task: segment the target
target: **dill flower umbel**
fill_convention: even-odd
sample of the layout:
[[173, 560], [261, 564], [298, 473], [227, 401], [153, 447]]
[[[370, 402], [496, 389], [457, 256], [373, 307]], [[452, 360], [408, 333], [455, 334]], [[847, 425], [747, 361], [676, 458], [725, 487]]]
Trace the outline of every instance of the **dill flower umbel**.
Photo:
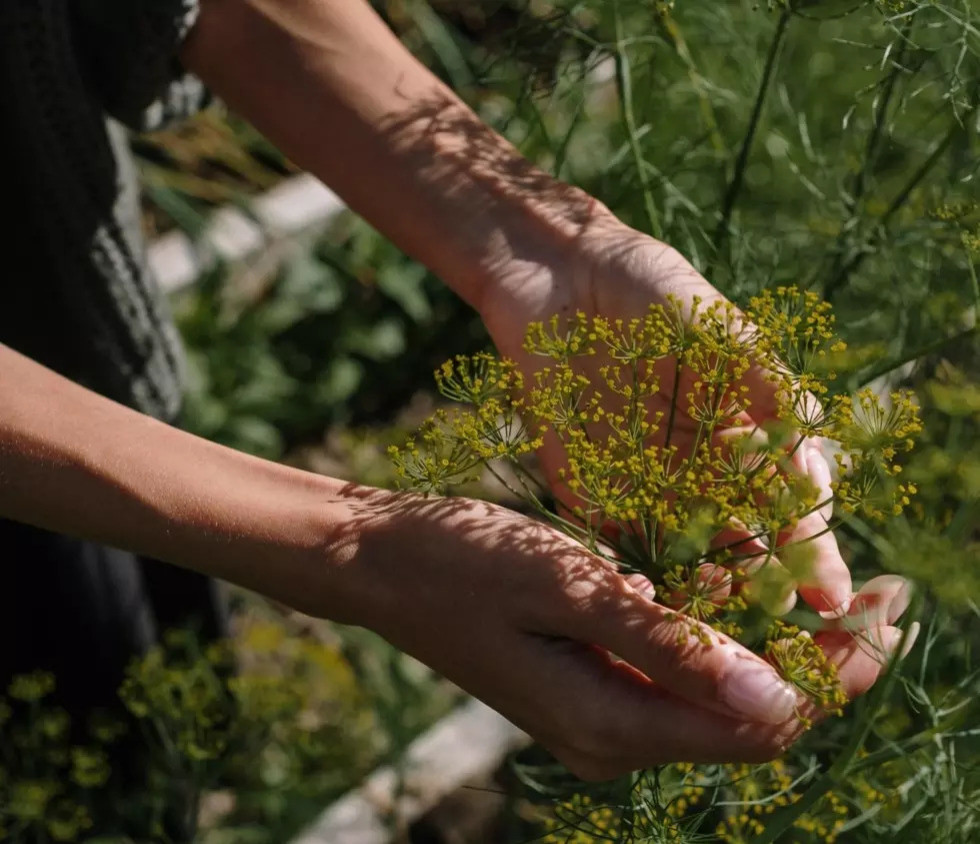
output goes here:
[[[913, 482], [901, 480], [902, 458], [921, 427], [912, 395], [898, 392], [884, 398], [866, 389], [852, 396], [835, 388], [836, 371], [845, 361], [829, 306], [809, 292], [783, 287], [757, 296], [743, 315], [726, 303], [682, 305], [674, 299], [631, 321], [581, 315], [530, 325], [523, 348], [539, 365], [521, 372], [514, 362], [484, 354], [445, 363], [435, 375], [439, 389], [450, 405], [436, 412], [405, 447], [390, 449], [397, 469], [408, 486], [424, 493], [446, 493], [488, 472], [534, 513], [628, 573], [641, 573], [653, 582], [658, 599], [676, 612], [678, 636], [706, 639], [713, 628], [764, 656], [807, 703], [796, 714], [809, 727], [811, 711], [839, 715], [846, 701], [837, 670], [805, 628], [780, 620], [793, 606], [799, 585], [810, 584], [819, 537], [836, 527], [833, 512], [880, 520], [903, 510], [916, 490]], [[808, 841], [835, 842], [855, 807], [874, 803], [871, 789], [844, 802], [833, 792], [804, 799], [796, 786], [811, 775], [779, 760], [765, 765], [677, 765], [633, 774], [627, 794], [593, 796], [583, 790], [551, 808], [544, 820], [546, 842], [750, 842], [765, 834], [766, 822], [799, 803], [792, 827]], [[812, 479], [804, 469], [807, 440], [834, 441], [837, 477]], [[546, 483], [534, 466], [534, 453], [547, 439], [563, 446], [564, 463]], [[768, 378], [767, 403], [775, 405], [775, 418], [754, 422], [749, 375]]]
[[[829, 306], [812, 293], [781, 287], [754, 297], [744, 315], [728, 303], [694, 301], [690, 308], [673, 299], [631, 320], [576, 315], [529, 326], [524, 349], [541, 366], [522, 373], [515, 363], [486, 353], [445, 362], [435, 375], [439, 390], [451, 405], [438, 411], [404, 447], [390, 450], [400, 474], [410, 487], [425, 493], [444, 493], [488, 471], [541, 517], [628, 572], [645, 574], [673, 609], [766, 653], [789, 682], [827, 713], [838, 711], [844, 700], [836, 672], [804, 631], [776, 626], [767, 638], [758, 619], [783, 614], [811, 566], [810, 539], [832, 528], [831, 508], [877, 518], [901, 511], [915, 491], [914, 484], [897, 482], [899, 454], [909, 449], [920, 424], [912, 396], [898, 392], [884, 400], [866, 389], [853, 397], [834, 391], [835, 370], [843, 351]], [[827, 489], [819, 489], [801, 469], [798, 454], [808, 438], [831, 438], [838, 447], [839, 478]], [[776, 419], [750, 424], [753, 397], [746, 381], [751, 369], [766, 371], [777, 406]], [[566, 460], [549, 490], [529, 460], [547, 437], [562, 443]]]

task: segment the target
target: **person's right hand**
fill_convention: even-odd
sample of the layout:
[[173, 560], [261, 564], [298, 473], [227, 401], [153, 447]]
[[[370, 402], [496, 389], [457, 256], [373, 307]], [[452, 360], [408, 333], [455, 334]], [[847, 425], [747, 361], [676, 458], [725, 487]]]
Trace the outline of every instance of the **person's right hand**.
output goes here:
[[[546, 747], [575, 774], [586, 779], [608, 779], [633, 770], [673, 761], [762, 761], [781, 754], [803, 730], [797, 716], [820, 717], [761, 658], [712, 630], [710, 645], [703, 644], [673, 612], [651, 599], [649, 584], [624, 578], [608, 563], [549, 527], [492, 504], [459, 498], [443, 499], [349, 487], [343, 492], [351, 510], [342, 537], [327, 552], [345, 571], [343, 620], [368, 626], [506, 716]], [[865, 636], [837, 630], [817, 635], [840, 672], [848, 698], [863, 693], [874, 681], [902, 633], [892, 625], [904, 607], [897, 583], [854, 603], [874, 628]]]
[[[237, 583], [312, 614], [372, 628], [492, 706], [543, 743], [581, 777], [602, 778], [672, 760], [761, 760], [779, 753], [800, 731], [792, 698], [765, 662], [715, 634], [710, 648], [686, 632], [687, 626], [603, 561], [552, 529], [494, 505], [462, 499], [429, 499], [359, 487], [252, 457], [201, 439], [111, 402], [0, 345], [0, 516], [127, 549]], [[902, 581], [892, 578], [859, 592], [849, 611], [859, 626], [870, 627], [868, 640], [844, 627], [816, 637], [839, 667], [847, 695], [860, 694], [876, 679], [882, 659], [870, 645], [893, 646], [901, 634], [892, 626], [905, 602]]]

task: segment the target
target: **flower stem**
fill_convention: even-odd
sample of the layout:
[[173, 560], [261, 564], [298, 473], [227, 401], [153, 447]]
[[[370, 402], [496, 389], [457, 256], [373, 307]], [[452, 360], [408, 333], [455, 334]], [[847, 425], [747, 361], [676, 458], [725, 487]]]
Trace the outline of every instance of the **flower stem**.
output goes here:
[[[779, 810], [768, 819], [764, 832], [753, 840], [753, 844], [772, 844], [828, 792], [846, 779], [876, 720], [876, 714], [880, 711], [896, 680], [901, 651], [907, 639], [909, 627], [906, 627], [882, 678], [878, 681], [865, 704], [865, 717], [859, 721], [851, 739], [824, 774], [816, 779], [798, 801]], [[917, 609], [922, 599], [917, 597], [914, 601]]]
[[749, 155], [759, 126], [764, 105], [768, 95], [776, 66], [785, 40], [785, 36], [792, 13], [791, 6], [787, 3], [780, 14], [776, 29], [771, 42], [749, 122], [735, 165], [733, 174], [723, 199], [721, 214], [712, 239], [714, 250], [714, 261], [718, 258], [730, 234], [731, 220], [737, 200], [742, 190]]
[[892, 217], [907, 201], [914, 190], [938, 162], [960, 132], [965, 131], [964, 126], [979, 107], [976, 103], [958, 119], [953, 121], [944, 137], [938, 142], [934, 149], [892, 201], [879, 220], [875, 232], [860, 246], [854, 252], [851, 258], [842, 265], [824, 287], [823, 296], [829, 302], [846, 285], [850, 278], [860, 267], [868, 256], [873, 253], [873, 246], [883, 238], [887, 231], [887, 227]]
[[633, 91], [631, 67], [627, 49], [619, 0], [614, 0], [613, 9], [616, 42], [614, 55], [618, 96], [629, 146], [640, 184], [644, 207], [650, 234], [657, 239], [662, 239], [664, 235], [659, 213], [653, 198], [647, 167], [640, 146], [633, 101]]

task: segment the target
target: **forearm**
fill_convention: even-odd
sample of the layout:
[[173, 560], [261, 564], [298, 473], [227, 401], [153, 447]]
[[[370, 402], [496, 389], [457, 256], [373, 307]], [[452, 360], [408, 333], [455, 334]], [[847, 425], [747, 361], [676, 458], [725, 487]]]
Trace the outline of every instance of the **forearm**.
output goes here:
[[[338, 616], [345, 603], [343, 561], [322, 552], [329, 546], [342, 547], [349, 511], [346, 484], [251, 457], [195, 437], [104, 399], [0, 345], [0, 516], [143, 553], [252, 588], [295, 606], [308, 607], [312, 595], [324, 602], [320, 614], [332, 614], [330, 590], [336, 581]], [[4, 565], [29, 565], [31, 561], [5, 560]]]
[[200, 18], [185, 47], [184, 62], [203, 77], [215, 91], [267, 133], [293, 159], [328, 183], [356, 210], [406, 251], [425, 263], [478, 309], [487, 288], [501, 275], [500, 266], [540, 261], [551, 242], [575, 237], [605, 212], [592, 199], [533, 168], [509, 143], [486, 127], [449, 89], [414, 59], [363, 0], [205, 0]]

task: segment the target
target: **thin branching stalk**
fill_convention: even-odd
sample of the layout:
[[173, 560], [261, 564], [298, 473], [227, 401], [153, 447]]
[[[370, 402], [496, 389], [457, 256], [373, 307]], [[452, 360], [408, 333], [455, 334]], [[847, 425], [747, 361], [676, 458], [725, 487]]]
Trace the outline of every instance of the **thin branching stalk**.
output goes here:
[[616, 42], [614, 55], [618, 96], [625, 130], [636, 173], [640, 183], [644, 207], [650, 234], [657, 239], [662, 239], [664, 235], [660, 215], [654, 201], [648, 172], [639, 143], [639, 137], [634, 108], [632, 74], [619, 0], [614, 0], [613, 9]]
[[952, 122], [947, 132], [901, 190], [897, 194], [879, 220], [874, 233], [852, 256], [825, 285], [823, 295], [826, 300], [832, 301], [836, 294], [843, 288], [873, 250], [874, 245], [882, 239], [887, 232], [888, 225], [895, 213], [903, 207], [915, 189], [925, 178], [935, 166], [959, 134], [965, 130], [964, 125], [977, 110], [978, 105], [974, 104], [961, 118]]
[[845, 261], [849, 235], [854, 231], [860, 220], [859, 210], [868, 189], [869, 176], [877, 161], [891, 104], [899, 79], [907, 72], [905, 62], [915, 15], [908, 16], [899, 35], [900, 43], [897, 54], [892, 62], [892, 68], [885, 80], [881, 94], [874, 112], [871, 128], [866, 141], [864, 155], [851, 187], [845, 199], [843, 221], [833, 250], [834, 260], [831, 276], [836, 277]]
[[716, 261], [727, 241], [730, 231], [732, 215], [743, 186], [745, 173], [749, 156], [761, 119], [762, 112], [767, 98], [792, 14], [791, 6], [787, 4], [781, 12], [768, 52], [763, 72], [756, 95], [751, 116], [736, 160], [732, 177], [722, 202], [721, 214], [712, 239], [713, 249]]
[[980, 322], [949, 336], [942, 337], [922, 346], [917, 347], [898, 358], [886, 360], [869, 369], [862, 372], [854, 380], [861, 385], [865, 385], [908, 364], [926, 357], [973, 336], [980, 332]]
[[719, 155], [724, 153], [725, 146], [713, 108], [704, 83], [704, 78], [696, 65], [677, 21], [668, 8], [658, 18], [659, 28], [685, 66], [691, 86], [696, 92], [700, 111], [706, 127], [706, 136], [710, 141], [712, 149]]

